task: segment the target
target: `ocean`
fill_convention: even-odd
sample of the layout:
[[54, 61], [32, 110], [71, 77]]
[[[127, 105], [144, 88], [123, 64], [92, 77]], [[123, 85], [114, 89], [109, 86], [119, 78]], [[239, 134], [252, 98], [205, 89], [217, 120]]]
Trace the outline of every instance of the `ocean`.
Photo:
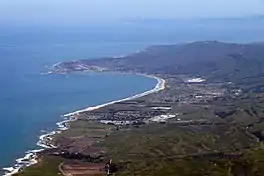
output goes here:
[[36, 144], [40, 135], [56, 128], [56, 123], [62, 120], [61, 115], [70, 112], [91, 106], [97, 105], [124, 98], [146, 91], [155, 87], [157, 80], [137, 75], [127, 75], [113, 74], [79, 73], [64, 75], [52, 75], [42, 74], [49, 70], [47, 67], [59, 61], [73, 60], [81, 58], [90, 58], [104, 56], [113, 56], [126, 54], [142, 48], [141, 44], [127, 44], [115, 42], [111, 43], [99, 42], [95, 43], [89, 42], [65, 42], [57, 43], [53, 41], [37, 42], [16, 42], [14, 37], [13, 42], [1, 40], [0, 51], [0, 114], [0, 139], [1, 143], [0, 148], [0, 168], [11, 166], [15, 164], [15, 159], [22, 157], [26, 151], [38, 148]]

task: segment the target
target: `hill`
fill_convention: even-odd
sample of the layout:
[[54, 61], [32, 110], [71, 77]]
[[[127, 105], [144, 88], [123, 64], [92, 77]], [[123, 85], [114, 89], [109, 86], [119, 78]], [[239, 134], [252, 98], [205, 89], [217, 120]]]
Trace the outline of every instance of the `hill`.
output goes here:
[[96, 59], [87, 59], [70, 62], [65, 62], [56, 66], [55, 69], [65, 69], [70, 70], [83, 69], [78, 67], [79, 65], [83, 65], [84, 69], [88, 66], [95, 66], [105, 68], [108, 70], [127, 72], [132, 72], [152, 74], [167, 74], [174, 75], [185, 74], [195, 76], [204, 77], [211, 80], [226, 81], [234, 81], [248, 77], [256, 77], [263, 76], [264, 70], [264, 47], [263, 43], [242, 44], [230, 43], [226, 43], [214, 41], [206, 41], [204, 42], [198, 42], [174, 45], [152, 46], [139, 52], [122, 57], [112, 57]]

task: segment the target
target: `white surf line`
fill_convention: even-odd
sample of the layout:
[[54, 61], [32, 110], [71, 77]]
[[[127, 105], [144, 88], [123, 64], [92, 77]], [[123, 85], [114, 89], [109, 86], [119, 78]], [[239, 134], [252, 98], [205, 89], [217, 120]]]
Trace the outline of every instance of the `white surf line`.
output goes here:
[[6, 167], [1, 169], [4, 171], [6, 171], [4, 175], [2, 176], [11, 176], [17, 173], [21, 170], [21, 168], [30, 166], [36, 164], [38, 162], [37, 157], [37, 155], [36, 154], [44, 150], [45, 149], [37, 149], [35, 150], [31, 150], [27, 151], [25, 156], [22, 158], [20, 158], [16, 159], [16, 164], [12, 167]]
[[50, 142], [55, 134], [57, 134], [68, 129], [67, 124], [75, 119], [72, 119], [74, 118], [70, 119], [67, 119], [61, 122], [56, 123], [58, 127], [58, 129], [54, 131], [44, 134], [39, 137], [39, 140], [36, 145], [42, 148], [40, 149], [30, 150], [26, 152], [24, 157], [16, 159], [16, 164], [12, 167], [6, 167], [1, 169], [4, 171], [6, 171], [7, 172], [3, 175], [6, 176], [11, 176], [19, 172], [22, 168], [31, 166], [37, 163], [38, 163], [37, 156], [38, 153], [46, 149], [56, 148], [56, 146], [52, 145]]
[[145, 92], [134, 95], [130, 97], [114, 101], [99, 105], [95, 106], [93, 106], [80, 110], [75, 111], [71, 113], [65, 114], [64, 117], [72, 117], [81, 113], [95, 110], [103, 107], [117, 103], [119, 103], [125, 101], [131, 100], [142, 97], [148, 95], [152, 93], [158, 92], [164, 89], [165, 89], [165, 87], [166, 81], [164, 79], [154, 76], [150, 75], [138, 74], [139, 75], [147, 77], [156, 79], [158, 82], [154, 88]]
[[67, 119], [63, 121], [56, 123], [56, 124], [58, 127], [58, 129], [54, 131], [44, 134], [39, 137], [39, 140], [36, 145], [42, 148], [40, 149], [30, 150], [26, 152], [24, 157], [16, 159], [16, 164], [14, 165], [15, 166], [2, 168], [3, 171], [6, 171], [4, 175], [5, 176], [11, 176], [19, 172], [22, 168], [30, 166], [35, 164], [38, 163], [37, 156], [38, 153], [46, 149], [56, 148], [56, 146], [52, 145], [50, 142], [55, 134], [57, 134], [68, 129], [68, 123], [75, 120], [76, 119], [70, 118], [72, 119]]

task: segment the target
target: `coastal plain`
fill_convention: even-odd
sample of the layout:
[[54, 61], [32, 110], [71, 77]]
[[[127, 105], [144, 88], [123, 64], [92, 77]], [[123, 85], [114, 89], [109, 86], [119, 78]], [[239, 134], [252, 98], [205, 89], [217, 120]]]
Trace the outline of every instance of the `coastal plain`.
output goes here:
[[73, 72], [113, 72], [150, 75], [165, 81], [159, 85], [156, 90], [136, 97], [114, 102], [98, 108], [92, 108], [69, 114], [68, 119], [74, 119], [66, 124], [67, 128], [44, 142], [57, 147], [44, 150], [38, 154], [38, 163], [22, 170], [17, 176], [57, 175], [74, 176], [109, 175], [129, 175], [160, 176], [165, 175], [188, 176], [195, 175], [199, 176], [208, 175], [216, 176], [225, 175], [235, 176], [246, 175], [264, 175], [263, 120], [264, 97], [263, 93], [264, 87], [263, 81], [264, 69], [264, 44], [245, 44], [225, 43], [212, 41], [166, 46], [154, 46], [140, 52], [118, 58], [105, 58], [90, 60], [81, 60], [69, 62], [62, 62], [53, 66], [50, 73], [55, 74], [69, 74]]

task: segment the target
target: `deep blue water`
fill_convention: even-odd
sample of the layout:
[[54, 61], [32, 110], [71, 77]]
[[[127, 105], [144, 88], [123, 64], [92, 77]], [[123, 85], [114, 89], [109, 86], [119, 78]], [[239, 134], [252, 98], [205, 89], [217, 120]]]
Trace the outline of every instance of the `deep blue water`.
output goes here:
[[111, 56], [125, 54], [142, 47], [142, 45], [118, 43], [98, 43], [94, 44], [90, 42], [84, 43], [64, 42], [66, 43], [25, 43], [17, 44], [14, 40], [11, 46], [5, 44], [11, 41], [1, 41], [0, 54], [0, 131], [0, 168], [13, 165], [16, 158], [23, 156], [25, 151], [36, 148], [36, 143], [42, 130], [46, 130], [50, 131], [56, 127], [55, 123], [61, 120], [61, 114], [70, 112], [84, 108], [88, 106], [96, 105], [123, 98], [151, 89], [155, 86], [157, 80], [134, 75], [106, 74], [84, 74], [54, 75], [42, 75], [41, 73], [48, 70], [44, 67], [53, 64], [59, 61], [82, 58], [97, 57], [107, 55]]

